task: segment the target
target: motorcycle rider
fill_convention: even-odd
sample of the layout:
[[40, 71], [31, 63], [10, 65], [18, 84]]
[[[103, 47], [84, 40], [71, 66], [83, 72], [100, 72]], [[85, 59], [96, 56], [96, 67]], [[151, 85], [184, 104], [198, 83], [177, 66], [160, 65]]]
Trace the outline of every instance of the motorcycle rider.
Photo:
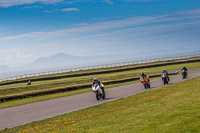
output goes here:
[[163, 69], [162, 75], [163, 74], [165, 73], [168, 79], [169, 82], [170, 80], [168, 75], [168, 71], [166, 71], [166, 69]]
[[184, 69], [187, 73], [187, 68], [184, 66], [182, 69], [182, 72]]
[[147, 78], [147, 79], [150, 83], [149, 77], [142, 72], [141, 75], [140, 79], [141, 83], [143, 82], [141, 81], [143, 78]]
[[31, 80], [28, 80], [28, 81], [27, 85], [31, 85]]
[[104, 89], [105, 88], [101, 86], [101, 82], [96, 78], [94, 78], [93, 81], [92, 87], [93, 86], [96, 84], [98, 84], [102, 90], [104, 94], [105, 93]]
[[[182, 69], [182, 76], [184, 74], [183, 71], [184, 70], [187, 77], [187, 68], [184, 66]], [[186, 78], [186, 77], [185, 76], [185, 78]]]

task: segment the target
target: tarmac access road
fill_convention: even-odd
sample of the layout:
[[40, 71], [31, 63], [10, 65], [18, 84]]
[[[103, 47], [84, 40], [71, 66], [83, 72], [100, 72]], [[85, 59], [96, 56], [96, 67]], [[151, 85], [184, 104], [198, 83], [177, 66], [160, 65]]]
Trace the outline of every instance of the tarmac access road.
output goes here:
[[[157, 79], [151, 80], [151, 88], [149, 89], [144, 89], [144, 87], [141, 83], [137, 83], [120, 86], [111, 88], [105, 90], [106, 92], [106, 99], [104, 100], [97, 101], [94, 93], [92, 92], [85, 93], [76, 95], [59, 98], [50, 100], [33, 103], [29, 104], [12, 107], [8, 108], [0, 109], [0, 130], [2, 130], [6, 128], [10, 128], [21, 125], [44, 119], [49, 118], [74, 111], [80, 110], [83, 109], [108, 102], [132, 95], [133, 95], [158, 88], [160, 88], [164, 86], [162, 81], [160, 77], [159, 79]], [[193, 69], [188, 71], [194, 72], [198, 72], [196, 73], [189, 73], [187, 79], [183, 80], [181, 75], [171, 76], [170, 79], [169, 85], [172, 84], [184, 81], [190, 79], [195, 78], [200, 76], [200, 68], [198, 69]]]

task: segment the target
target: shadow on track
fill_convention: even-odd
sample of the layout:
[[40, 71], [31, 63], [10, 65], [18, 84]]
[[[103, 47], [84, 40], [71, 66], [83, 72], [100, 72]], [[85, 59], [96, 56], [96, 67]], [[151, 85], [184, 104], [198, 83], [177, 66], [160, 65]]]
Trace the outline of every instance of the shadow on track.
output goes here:
[[118, 97], [111, 97], [109, 98], [102, 99], [105, 100], [116, 99]]

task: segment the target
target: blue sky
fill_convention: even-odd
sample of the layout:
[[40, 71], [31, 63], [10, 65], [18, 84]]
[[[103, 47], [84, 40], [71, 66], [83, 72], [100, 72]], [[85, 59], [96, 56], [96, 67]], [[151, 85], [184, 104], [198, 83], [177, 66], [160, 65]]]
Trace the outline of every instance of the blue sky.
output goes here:
[[107, 55], [132, 54], [146, 54], [150, 56], [154, 54], [166, 54], [195, 51], [200, 49], [200, 0], [0, 0], [0, 65], [6, 65], [12, 67], [22, 66], [31, 62], [40, 57], [47, 57], [59, 53], [63, 53], [80, 56]]

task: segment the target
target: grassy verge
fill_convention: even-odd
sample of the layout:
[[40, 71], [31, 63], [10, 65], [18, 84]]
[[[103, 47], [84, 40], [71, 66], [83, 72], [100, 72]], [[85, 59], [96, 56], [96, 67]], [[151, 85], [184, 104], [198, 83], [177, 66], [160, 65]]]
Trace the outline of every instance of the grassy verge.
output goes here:
[[[36, 91], [42, 91], [46, 89], [50, 89], [56, 86], [59, 87], [63, 87], [70, 86], [75, 84], [77, 85], [81, 83], [91, 83], [93, 77], [98, 77], [101, 81], [114, 80], [130, 77], [137, 76], [139, 77], [140, 73], [144, 72], [148, 74], [156, 73], [160, 73], [162, 71], [163, 67], [157, 67], [153, 68], [149, 68], [134, 70], [123, 72], [118, 72], [110, 74], [105, 74], [93, 75], [80, 77], [74, 78], [76, 77], [71, 78], [67, 78], [58, 80], [45, 81], [41, 81], [33, 82], [33, 86], [28, 86], [22, 83], [20, 84], [16, 84], [16, 86], [12, 85], [13, 86], [10, 85], [0, 86], [0, 97], [2, 97], [20, 94], [26, 93], [30, 93]], [[2, 108], [14, 106], [19, 105], [46, 100], [60, 97], [78, 94], [91, 91], [90, 87], [85, 89], [77, 90], [76, 91], [64, 92], [55, 94], [40, 96], [23, 99], [0, 103], [0, 108]], [[195, 62], [197, 63], [189, 63], [177, 65], [169, 65], [164, 67], [168, 70], [177, 70], [182, 68], [182, 66], [185, 66], [192, 69], [193, 68], [197, 68], [200, 66], [200, 62]], [[123, 84], [114, 84], [112, 85], [106, 85], [106, 88], [109, 88], [113, 86], [119, 86]], [[126, 82], [125, 84], [134, 83], [132, 82]]]
[[96, 132], [138, 132], [151, 133], [160, 132], [165, 133], [174, 132], [178, 133], [187, 132], [200, 132], [200, 112], [199, 114], [200, 106], [200, 77], [195, 79], [189, 80], [180, 83], [167, 86], [162, 88], [139, 94], [122, 99], [114, 101], [104, 104], [92, 107], [82, 110], [59, 116], [25, 125], [2, 131], [2, 133], [21, 132], [26, 132], [30, 133], [39, 132], [87, 132], [91, 133]]
[[[153, 68], [149, 68], [134, 70], [132, 70], [124, 72], [118, 72], [106, 74], [102, 74], [85, 76], [68, 78], [54, 80], [44, 81], [40, 81], [32, 82], [32, 84], [31, 86], [27, 86], [26, 83], [22, 83], [13, 85], [8, 85], [0, 86], [0, 97], [4, 97], [9, 96], [22, 94], [35, 92], [36, 91], [41, 91], [49, 89], [53, 89], [62, 88], [70, 86], [85, 84], [87, 84], [91, 83], [93, 78], [96, 77], [100, 80], [100, 81], [105, 82], [109, 80], [117, 80], [132, 77], [139, 77], [141, 72], [144, 72], [148, 74], [148, 75], [153, 74], [158, 74], [162, 72], [163, 67], [155, 67]], [[200, 62], [196, 62], [198, 63], [189, 63], [177, 65], [169, 65], [164, 67], [168, 70], [176, 70], [181, 69], [183, 65], [187, 66], [191, 66], [188, 68], [197, 68], [200, 66]]]

